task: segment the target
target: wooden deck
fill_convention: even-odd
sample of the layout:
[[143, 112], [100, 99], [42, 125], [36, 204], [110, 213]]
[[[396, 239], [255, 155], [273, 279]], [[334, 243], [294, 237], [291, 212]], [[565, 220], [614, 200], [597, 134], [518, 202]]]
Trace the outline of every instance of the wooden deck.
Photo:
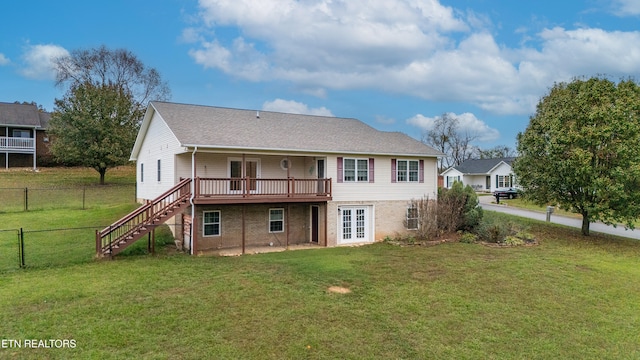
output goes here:
[[331, 179], [296, 179], [292, 178], [284, 179], [229, 178], [195, 178], [194, 204], [227, 204], [260, 203], [307, 202], [324, 202], [332, 199]]

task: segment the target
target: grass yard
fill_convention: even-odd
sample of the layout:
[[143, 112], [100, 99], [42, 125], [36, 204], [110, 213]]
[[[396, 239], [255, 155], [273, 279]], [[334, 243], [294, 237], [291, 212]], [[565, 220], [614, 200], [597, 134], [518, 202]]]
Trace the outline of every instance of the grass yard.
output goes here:
[[[0, 194], [3, 200], [0, 206], [0, 271], [16, 270], [18, 265], [18, 230], [23, 228], [25, 243], [25, 262], [28, 267], [41, 267], [90, 262], [95, 254], [95, 230], [108, 225], [140, 205], [135, 202], [135, 168], [128, 166], [109, 170], [106, 178], [108, 185], [100, 186], [98, 173], [94, 170], [85, 168], [43, 168], [37, 172], [21, 169], [0, 170]], [[24, 187], [29, 188], [29, 211], [23, 211]], [[85, 197], [85, 208], [82, 207], [83, 188]], [[17, 194], [17, 199], [13, 199], [9, 194]], [[18, 191], [6, 190], [19, 187]]]
[[[535, 247], [493, 248], [475, 244], [448, 243], [432, 247], [401, 247], [380, 243], [364, 247], [317, 249], [226, 258], [194, 257], [178, 254], [121, 257], [117, 260], [54, 268], [7, 273], [0, 278], [0, 332], [5, 339], [74, 339], [76, 349], [0, 349], [0, 358], [162, 358], [324, 359], [343, 358], [528, 358], [632, 359], [640, 357], [640, 265], [640, 245], [635, 241], [595, 236], [585, 240], [572, 229], [521, 220], [488, 211], [487, 216], [525, 224], [542, 242]], [[347, 288], [352, 292], [344, 294], [327, 291], [332, 285]]]
[[[191, 359], [214, 358], [272, 359], [395, 359], [399, 358], [476, 359], [640, 359], [640, 242], [596, 235], [584, 239], [577, 230], [486, 211], [485, 216], [496, 222], [515, 222], [537, 237], [541, 245], [529, 247], [497, 248], [477, 244], [447, 243], [430, 247], [403, 247], [382, 243], [359, 247], [340, 247], [232, 257], [191, 257], [162, 247], [156, 256], [136, 255], [135, 249], [113, 261], [93, 261], [82, 252], [65, 251], [63, 257], [74, 260], [50, 266], [0, 271], [0, 358], [47, 359]], [[119, 205], [101, 205], [82, 210], [44, 210], [0, 214], [4, 228], [22, 227], [37, 230], [54, 226], [73, 227], [113, 221], [136, 205], [126, 202]], [[38, 241], [87, 247], [93, 256], [93, 237], [86, 246], [78, 236], [59, 232], [46, 234]], [[74, 340], [75, 348], [26, 348], [24, 340]], [[349, 289], [348, 293], [332, 293], [331, 287]], [[3, 251], [0, 231], [0, 260]], [[169, 242], [166, 231], [160, 237]], [[0, 172], [0, 188], [5, 174]]]

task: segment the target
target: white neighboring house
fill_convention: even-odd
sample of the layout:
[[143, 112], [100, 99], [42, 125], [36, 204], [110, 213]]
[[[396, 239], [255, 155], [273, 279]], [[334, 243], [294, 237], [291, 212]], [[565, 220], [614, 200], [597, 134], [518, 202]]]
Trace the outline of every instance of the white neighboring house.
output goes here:
[[[146, 205], [124, 219], [146, 218], [138, 230], [131, 230], [121, 243], [125, 246], [151, 230], [143, 223], [156, 224], [172, 217], [177, 224], [184, 224], [183, 231], [176, 231], [177, 237], [183, 238], [184, 247], [195, 253], [233, 248], [283, 246], [307, 244], [325, 246], [372, 242], [411, 231], [406, 224], [416, 224], [415, 211], [407, 209], [411, 200], [426, 197], [437, 199], [437, 160], [442, 153], [402, 133], [379, 131], [356, 119], [304, 115], [160, 102], [150, 102], [131, 155], [137, 164], [137, 197]], [[113, 239], [104, 231], [97, 235], [97, 252], [102, 255], [112, 255], [118, 252], [106, 239]], [[127, 230], [139, 225], [129, 224]]]
[[509, 157], [507, 158], [479, 159], [473, 159], [467, 160], [459, 165], [451, 167], [443, 172], [444, 187], [450, 188], [455, 181], [460, 181], [465, 185], [469, 185], [477, 191], [494, 192], [497, 188], [510, 187], [515, 186], [515, 177], [512, 171], [511, 165], [515, 157]]

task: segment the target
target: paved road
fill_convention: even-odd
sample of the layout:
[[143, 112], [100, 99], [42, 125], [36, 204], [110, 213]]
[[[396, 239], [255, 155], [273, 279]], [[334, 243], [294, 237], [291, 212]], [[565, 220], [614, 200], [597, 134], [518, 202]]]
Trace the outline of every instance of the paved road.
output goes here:
[[[481, 207], [486, 210], [507, 213], [512, 215], [534, 219], [542, 221], [546, 221], [546, 214], [547, 213], [520, 209], [503, 205], [490, 204], [493, 200], [495, 203], [495, 198], [491, 196], [480, 196], [479, 198]], [[615, 227], [601, 223], [590, 223], [590, 231], [637, 239], [640, 239], [640, 230], [627, 230], [621, 226]], [[580, 229], [582, 225], [582, 220], [578, 218], [574, 218], [552, 214], [550, 219], [552, 223], [564, 225]]]

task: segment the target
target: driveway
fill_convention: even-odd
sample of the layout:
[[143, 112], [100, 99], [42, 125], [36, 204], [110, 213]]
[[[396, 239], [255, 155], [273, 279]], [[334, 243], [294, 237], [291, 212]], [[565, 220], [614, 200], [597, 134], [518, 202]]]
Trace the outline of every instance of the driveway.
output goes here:
[[[546, 212], [541, 212], [521, 209], [512, 207], [502, 204], [501, 205], [493, 204], [490, 203], [496, 199], [492, 196], [479, 196], [480, 205], [484, 210], [500, 212], [522, 217], [544, 221], [546, 221]], [[590, 224], [590, 231], [624, 237], [638, 239], [640, 239], [640, 230], [627, 230], [621, 226], [615, 227], [601, 223], [597, 222]], [[578, 218], [574, 218], [552, 214], [551, 217], [550, 222], [580, 229], [582, 226], [582, 220]]]

